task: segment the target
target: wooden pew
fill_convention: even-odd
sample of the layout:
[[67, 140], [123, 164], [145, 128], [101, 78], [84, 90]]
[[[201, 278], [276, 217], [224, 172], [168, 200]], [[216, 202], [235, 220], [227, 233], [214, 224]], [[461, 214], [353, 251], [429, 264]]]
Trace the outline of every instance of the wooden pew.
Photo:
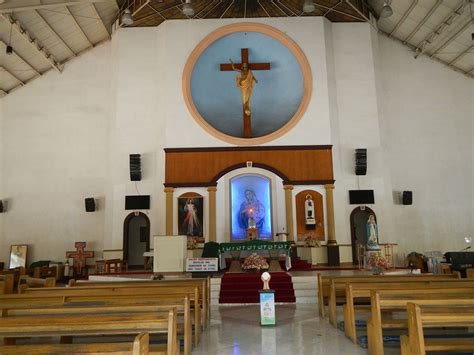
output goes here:
[[[320, 273], [317, 274], [318, 296], [318, 305], [320, 318], [325, 316], [325, 308], [324, 306], [325, 300], [329, 298], [330, 294], [330, 284], [333, 279], [345, 279], [352, 282], [363, 281], [375, 281], [379, 279], [385, 279], [389, 278], [394, 281], [399, 277], [403, 278], [408, 277], [424, 277], [424, 274], [418, 275], [382, 275], [378, 276], [370, 275], [338, 276], [324, 276]], [[456, 272], [451, 274], [433, 275], [427, 275], [431, 276], [443, 278], [456, 278], [456, 279], [461, 277], [460, 273]]]
[[0, 274], [0, 281], [3, 282], [3, 287], [4, 288], [0, 287], [0, 294], [12, 294], [14, 289], [14, 274]]
[[[59, 315], [6, 317], [0, 318], [0, 337], [6, 337], [10, 339], [8, 345], [14, 345], [15, 339], [20, 333], [22, 337], [47, 337], [94, 336], [111, 335], [134, 334], [145, 332], [152, 334], [167, 334], [167, 338], [166, 355], [175, 355], [179, 353], [177, 346], [176, 327], [176, 310], [172, 309], [166, 313], [144, 314], [125, 313], [117, 314], [96, 314], [91, 307], [91, 312], [80, 315]], [[5, 352], [0, 345], [0, 353]]]
[[44, 279], [40, 278], [35, 278], [27, 276], [20, 276], [18, 284], [18, 293], [23, 293], [26, 289], [31, 288], [51, 288], [56, 286], [56, 278], [54, 277], [49, 277]]
[[101, 287], [118, 286], [139, 286], [143, 285], [147, 286], [152, 285], [156, 286], [171, 287], [184, 286], [199, 287], [199, 291], [202, 299], [202, 316], [201, 316], [203, 328], [204, 330], [210, 322], [210, 277], [203, 279], [194, 279], [172, 280], [146, 280], [140, 281], [136, 280], [126, 281], [117, 281], [97, 282], [93, 281], [81, 282], [77, 282], [73, 279], [69, 281], [68, 287], [88, 287], [97, 286]]
[[421, 274], [415, 275], [384, 275], [376, 276], [372, 275], [364, 276], [347, 276], [332, 277], [329, 281], [328, 310], [328, 315], [330, 323], [337, 327], [336, 311], [337, 301], [337, 297], [341, 297], [345, 298], [345, 284], [349, 282], [353, 283], [360, 282], [377, 282], [381, 283], [398, 282], [404, 282], [419, 281], [423, 280], [427, 281], [436, 280], [459, 279], [461, 274], [457, 273], [458, 274], [444, 275], [440, 274], [440, 275]]
[[68, 287], [80, 287], [103, 286], [124, 286], [133, 285], [137, 286], [144, 285], [151, 285], [149, 284], [164, 286], [180, 286], [184, 285], [189, 286], [196, 286], [200, 287], [200, 292], [203, 302], [203, 314], [202, 316], [204, 328], [206, 327], [210, 320], [210, 277], [202, 279], [191, 279], [159, 280], [145, 280], [141, 281], [137, 280], [125, 281], [113, 281], [101, 282], [95, 281], [77, 282], [73, 279], [69, 280]]
[[0, 310], [3, 317], [30, 315], [28, 316], [40, 315], [81, 314], [91, 312], [105, 314], [109, 314], [125, 312], [132, 313], [146, 313], [163, 311], [172, 308], [176, 309], [177, 315], [182, 315], [184, 319], [183, 323], [184, 349], [184, 353], [187, 355], [191, 353], [192, 327], [191, 321], [190, 304], [188, 296], [183, 297], [179, 295], [168, 295], [164, 297], [160, 297], [155, 295], [147, 296], [140, 295], [138, 296], [130, 295], [112, 296], [108, 295], [104, 296], [72, 296], [68, 297], [56, 296], [41, 296], [36, 298], [24, 294], [6, 297], [0, 297]]
[[466, 269], [466, 277], [470, 279], [474, 279], [474, 268], [470, 268]]
[[18, 285], [18, 281], [20, 277], [21, 276], [26, 275], [26, 269], [22, 267], [18, 268], [9, 270], [0, 270], [0, 278], [1, 276], [12, 275], [13, 277], [13, 285], [11, 289], [11, 294], [15, 290], [15, 286]]
[[0, 353], [5, 354], [69, 354], [74, 353], [89, 354], [121, 354], [144, 355], [149, 355], [149, 333], [141, 333], [135, 337], [133, 342], [101, 343], [60, 344], [55, 344], [11, 345], [0, 346]]
[[39, 278], [54, 277], [57, 281], [61, 279], [64, 275], [64, 265], [62, 264], [55, 264], [51, 266], [49, 266], [35, 267], [31, 269], [29, 269], [29, 275], [34, 278]]
[[23, 291], [25, 295], [29, 294], [33, 298], [43, 295], [47, 295], [59, 297], [86, 296], [92, 296], [101, 295], [106, 296], [131, 295], [138, 296], [151, 295], [162, 296], [166, 295], [183, 296], [187, 296], [191, 294], [190, 300], [194, 311], [194, 318], [195, 329], [194, 336], [195, 344], [199, 344], [202, 323], [201, 318], [200, 295], [198, 286], [192, 287], [188, 286], [182, 287], [163, 287], [152, 284], [133, 286], [127, 284], [122, 286], [98, 286], [94, 287], [60, 288], [49, 288], [27, 289]]
[[[434, 310], [422, 311], [419, 305], [411, 302], [407, 304], [408, 335], [402, 335], [400, 339], [401, 343], [401, 355], [425, 355], [427, 351], [474, 351], [474, 338], [464, 338], [460, 337], [450, 338], [445, 338], [425, 339], [424, 334], [424, 327], [470, 327], [474, 326], [474, 312], [466, 312], [466, 309], [451, 306], [441, 312]], [[443, 305], [443, 300], [439, 300], [439, 304]]]
[[356, 312], [370, 312], [370, 306], [355, 306], [355, 300], [359, 299], [370, 299], [371, 291], [384, 290], [409, 289], [421, 289], [444, 288], [459, 288], [465, 287], [474, 288], [474, 280], [458, 279], [452, 279], [450, 280], [414, 281], [408, 282], [376, 283], [348, 283], [345, 285], [346, 291], [346, 302], [344, 306], [344, 321], [345, 335], [351, 339], [355, 343], [357, 342], [356, 335]]
[[406, 307], [408, 303], [415, 302], [420, 305], [434, 307], [439, 306], [439, 300], [444, 300], [443, 306], [458, 305], [474, 305], [474, 289], [470, 288], [447, 288], [443, 289], [437, 288], [435, 289], [419, 289], [391, 290], [376, 290], [371, 291], [371, 315], [367, 324], [369, 354], [374, 355], [381, 355], [384, 353], [383, 342], [383, 329], [407, 329], [407, 321], [403, 319], [387, 319], [382, 317], [382, 312], [386, 309], [399, 312], [406, 313]]

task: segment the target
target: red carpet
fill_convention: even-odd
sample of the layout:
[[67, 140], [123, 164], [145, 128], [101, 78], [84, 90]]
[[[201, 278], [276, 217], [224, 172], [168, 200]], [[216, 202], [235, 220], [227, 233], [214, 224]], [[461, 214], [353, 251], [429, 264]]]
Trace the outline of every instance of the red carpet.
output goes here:
[[[222, 278], [219, 299], [219, 303], [259, 303], [259, 290], [263, 288], [263, 283], [260, 278], [260, 274], [244, 273], [226, 273]], [[271, 273], [270, 288], [275, 290], [275, 301], [278, 302], [296, 303], [295, 295], [291, 278], [286, 272], [279, 272], [277, 273]]]

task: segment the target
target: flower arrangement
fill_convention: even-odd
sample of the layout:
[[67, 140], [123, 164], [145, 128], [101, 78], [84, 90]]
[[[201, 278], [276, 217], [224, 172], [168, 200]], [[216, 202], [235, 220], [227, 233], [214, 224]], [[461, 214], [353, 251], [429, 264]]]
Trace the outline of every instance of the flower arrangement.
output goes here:
[[320, 241], [316, 239], [311, 236], [307, 236], [309, 237], [306, 237], [304, 246], [307, 247], [319, 247], [321, 246]]
[[374, 274], [379, 274], [383, 273], [383, 271], [389, 268], [390, 268], [390, 264], [382, 255], [378, 254], [374, 254], [369, 257], [367, 261], [367, 266], [371, 267]]
[[195, 239], [193, 238], [188, 238], [187, 241], [187, 249], [189, 250], [196, 249], [197, 247], [197, 243]]
[[263, 269], [267, 269], [270, 267], [269, 266], [265, 258], [256, 254], [257, 253], [253, 253], [245, 259], [241, 267], [245, 270], [256, 270], [258, 271]]

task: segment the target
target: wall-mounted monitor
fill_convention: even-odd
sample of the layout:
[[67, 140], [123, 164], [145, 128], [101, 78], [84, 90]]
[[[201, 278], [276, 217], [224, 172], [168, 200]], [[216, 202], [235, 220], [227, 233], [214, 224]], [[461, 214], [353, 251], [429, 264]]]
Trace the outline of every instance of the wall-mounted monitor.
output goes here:
[[349, 190], [349, 196], [350, 204], [364, 205], [365, 204], [374, 204], [374, 191], [372, 190]]
[[125, 196], [125, 210], [146, 210], [150, 209], [150, 195], [128, 195], [130, 196]]

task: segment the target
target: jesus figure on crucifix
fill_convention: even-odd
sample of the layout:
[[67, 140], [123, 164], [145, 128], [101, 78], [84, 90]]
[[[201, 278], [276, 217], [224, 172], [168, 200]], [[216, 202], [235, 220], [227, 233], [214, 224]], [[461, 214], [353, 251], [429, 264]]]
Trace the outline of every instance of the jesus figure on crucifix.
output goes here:
[[250, 116], [251, 112], [250, 107], [250, 99], [254, 85], [254, 83], [258, 83], [258, 81], [253, 75], [252, 71], [248, 67], [247, 63], [243, 63], [240, 69], [236, 68], [233, 62], [229, 59], [231, 63], [233, 70], [240, 72], [240, 75], [236, 76], [236, 83], [237, 87], [241, 90], [242, 94], [242, 99], [244, 111], [247, 116]]
[[248, 48], [241, 48], [241, 63], [234, 64], [230, 59], [230, 63], [220, 64], [220, 71], [237, 71], [241, 73], [236, 78], [236, 85], [241, 90], [243, 107], [243, 138], [252, 138], [251, 125], [251, 118], [250, 99], [255, 82], [258, 83], [251, 70], [270, 70], [270, 63], [249, 63], [248, 54]]

